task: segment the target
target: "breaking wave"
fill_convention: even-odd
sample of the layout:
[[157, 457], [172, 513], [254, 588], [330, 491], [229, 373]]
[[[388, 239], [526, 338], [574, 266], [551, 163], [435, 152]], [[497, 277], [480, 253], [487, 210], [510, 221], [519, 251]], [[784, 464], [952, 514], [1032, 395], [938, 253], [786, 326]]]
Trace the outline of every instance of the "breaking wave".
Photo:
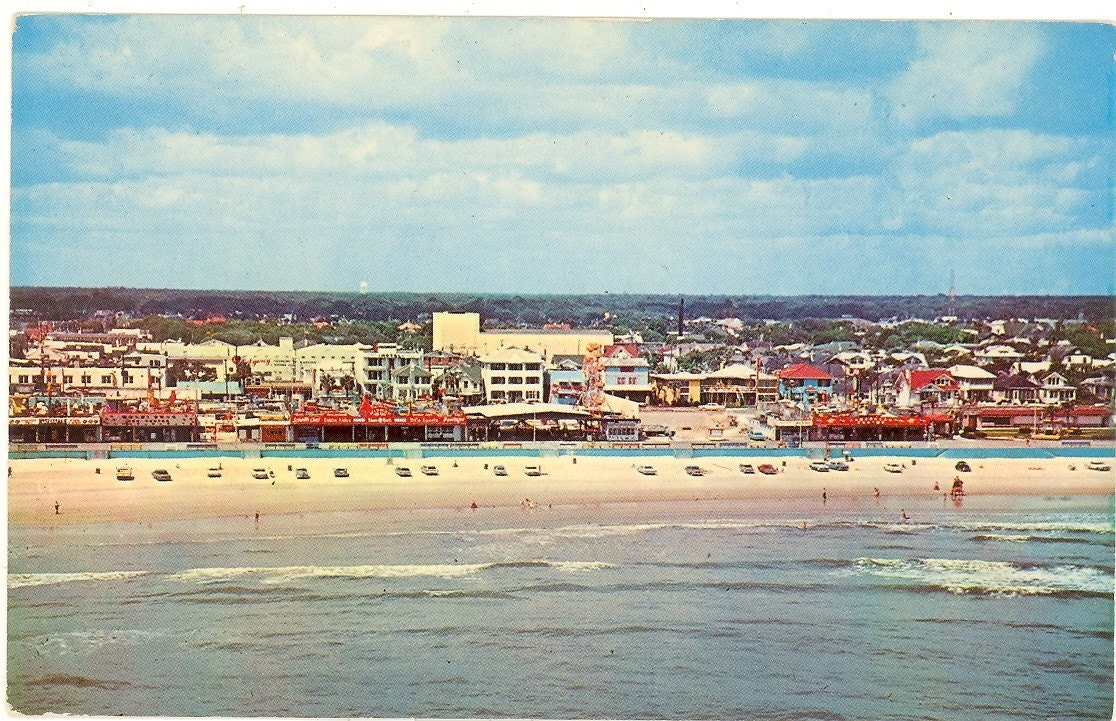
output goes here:
[[1113, 593], [1113, 579], [1111, 573], [1096, 567], [1073, 565], [1046, 565], [979, 560], [929, 559], [891, 559], [859, 558], [852, 562], [853, 572], [908, 582], [907, 589], [917, 591], [944, 591], [958, 595], [1014, 596], [1025, 595], [1054, 595], [1111, 597]]
[[9, 589], [36, 586], [83, 582], [94, 582], [126, 580], [147, 575], [149, 571], [117, 571], [113, 572], [44, 573], [22, 574], [9, 574], [7, 582]]
[[283, 583], [297, 580], [319, 578], [349, 579], [434, 577], [448, 579], [472, 576], [487, 571], [504, 568], [546, 568], [564, 571], [590, 571], [616, 567], [612, 564], [600, 562], [582, 562], [529, 560], [471, 564], [381, 565], [335, 566], [245, 567], [221, 568], [197, 568], [170, 575], [169, 580], [202, 584], [218, 583], [247, 576], [261, 577], [263, 583]]

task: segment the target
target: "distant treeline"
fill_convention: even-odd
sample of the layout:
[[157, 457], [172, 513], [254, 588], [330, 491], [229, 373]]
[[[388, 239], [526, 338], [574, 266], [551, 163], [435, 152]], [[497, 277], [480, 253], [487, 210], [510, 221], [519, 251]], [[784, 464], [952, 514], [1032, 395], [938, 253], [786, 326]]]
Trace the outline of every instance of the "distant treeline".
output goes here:
[[[335, 317], [378, 322], [424, 319], [436, 311], [478, 312], [487, 321], [503, 324], [564, 322], [583, 327], [615, 324], [617, 318], [675, 320], [681, 297], [685, 298], [685, 317], [695, 317], [787, 320], [852, 317], [874, 321], [884, 318], [932, 318], [947, 314], [948, 298], [943, 295], [909, 296], [849, 296], [827, 295], [789, 296], [662, 295], [640, 294], [530, 295], [443, 293], [386, 293], [213, 291], [152, 289], [11, 287], [11, 309], [29, 311], [28, 317], [43, 320], [79, 320], [99, 311], [124, 311], [135, 317], [181, 314], [185, 317], [277, 318], [290, 314], [301, 320]], [[955, 313], [963, 319], [1036, 318], [1104, 320], [1114, 318], [1113, 298], [1106, 296], [958, 296]]]

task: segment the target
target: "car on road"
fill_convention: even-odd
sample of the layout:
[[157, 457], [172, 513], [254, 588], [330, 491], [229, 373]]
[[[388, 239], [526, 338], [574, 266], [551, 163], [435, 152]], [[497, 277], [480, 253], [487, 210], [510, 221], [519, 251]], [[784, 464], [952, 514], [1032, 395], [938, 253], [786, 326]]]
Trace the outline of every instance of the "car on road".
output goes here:
[[884, 467], [884, 471], [891, 473], [902, 473], [903, 469], [901, 465], [896, 463], [887, 463]]
[[395, 468], [395, 475], [402, 477], [412, 477], [412, 472], [408, 467], [404, 466], [400, 466]]
[[122, 481], [130, 481], [134, 480], [134, 475], [133, 470], [129, 467], [122, 467], [117, 469], [116, 474], [116, 479]]
[[809, 464], [809, 468], [817, 472], [828, 472], [830, 469], [828, 463], [823, 461], [814, 461]]
[[739, 469], [741, 473], [748, 474], [755, 474], [755, 469], [752, 464], [740, 464]]
[[698, 407], [702, 410], [717, 411], [721, 411], [725, 410], [725, 406], [721, 404], [713, 403], [707, 403]]
[[263, 468], [255, 468], [252, 472], [252, 477], [255, 479], [266, 479], [270, 476], [267, 470]]
[[335, 468], [333, 473], [335, 477], [341, 478], [345, 478], [349, 477], [349, 473], [347, 468], [341, 467], [339, 468]]
[[495, 465], [493, 469], [494, 475], [499, 476], [507, 476], [508, 474], [505, 466], [501, 465]]
[[770, 475], [775, 475], [778, 471], [774, 465], [770, 464], [760, 464], [757, 469], [761, 474]]
[[839, 460], [832, 460], [828, 462], [829, 469], [835, 471], [848, 471], [849, 467], [847, 463], [843, 461]]
[[637, 467], [637, 472], [643, 475], [656, 475], [657, 471], [655, 467], [650, 465], [641, 465]]
[[157, 469], [152, 472], [153, 478], [157, 481], [164, 482], [171, 481], [172, 479], [171, 475], [167, 470], [163, 469]]
[[310, 478], [310, 474], [306, 468], [296, 468], [294, 472], [296, 479], [304, 480]]
[[971, 468], [969, 464], [965, 461], [958, 461], [955, 465], [955, 470], [962, 472], [970, 472]]
[[427, 476], [435, 476], [439, 474], [437, 467], [433, 465], [423, 465], [420, 469], [421, 473]]
[[706, 471], [699, 466], [694, 465], [690, 465], [685, 467], [685, 471], [688, 475], [695, 476], [701, 476], [705, 475]]

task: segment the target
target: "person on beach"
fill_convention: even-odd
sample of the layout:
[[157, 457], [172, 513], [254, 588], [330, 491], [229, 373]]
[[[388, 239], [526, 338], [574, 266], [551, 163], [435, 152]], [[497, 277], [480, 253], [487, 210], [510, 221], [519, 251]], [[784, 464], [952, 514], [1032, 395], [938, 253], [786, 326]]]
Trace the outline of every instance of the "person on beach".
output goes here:
[[936, 480], [933, 487], [934, 492], [940, 490], [940, 486], [938, 482]]
[[255, 512], [255, 522], [258, 526], [259, 519], [259, 511]]
[[827, 492], [826, 488], [823, 487], [822, 497], [823, 501], [823, 505], [825, 505], [827, 501]]
[[60, 515], [60, 506], [59, 502], [56, 501], [54, 505], [56, 515]]
[[901, 509], [901, 520], [906, 521], [910, 520], [910, 516], [906, 513], [905, 509]]
[[473, 500], [470, 507], [472, 510], [476, 510], [478, 507], [477, 503], [474, 501]]
[[874, 497], [879, 500], [881, 493], [880, 495], [880, 491], [878, 487], [874, 487], [873, 492]]

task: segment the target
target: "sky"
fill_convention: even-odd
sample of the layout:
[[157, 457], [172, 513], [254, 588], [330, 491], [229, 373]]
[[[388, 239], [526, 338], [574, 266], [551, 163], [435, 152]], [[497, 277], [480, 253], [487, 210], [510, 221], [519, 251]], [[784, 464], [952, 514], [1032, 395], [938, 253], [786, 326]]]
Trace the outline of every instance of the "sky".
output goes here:
[[555, 18], [19, 15], [12, 39], [11, 285], [337, 291], [451, 291], [516, 293], [945, 294], [953, 271], [958, 294], [1112, 294], [1116, 268], [1113, 105], [1116, 28], [1098, 23], [690, 20], [606, 21]]

